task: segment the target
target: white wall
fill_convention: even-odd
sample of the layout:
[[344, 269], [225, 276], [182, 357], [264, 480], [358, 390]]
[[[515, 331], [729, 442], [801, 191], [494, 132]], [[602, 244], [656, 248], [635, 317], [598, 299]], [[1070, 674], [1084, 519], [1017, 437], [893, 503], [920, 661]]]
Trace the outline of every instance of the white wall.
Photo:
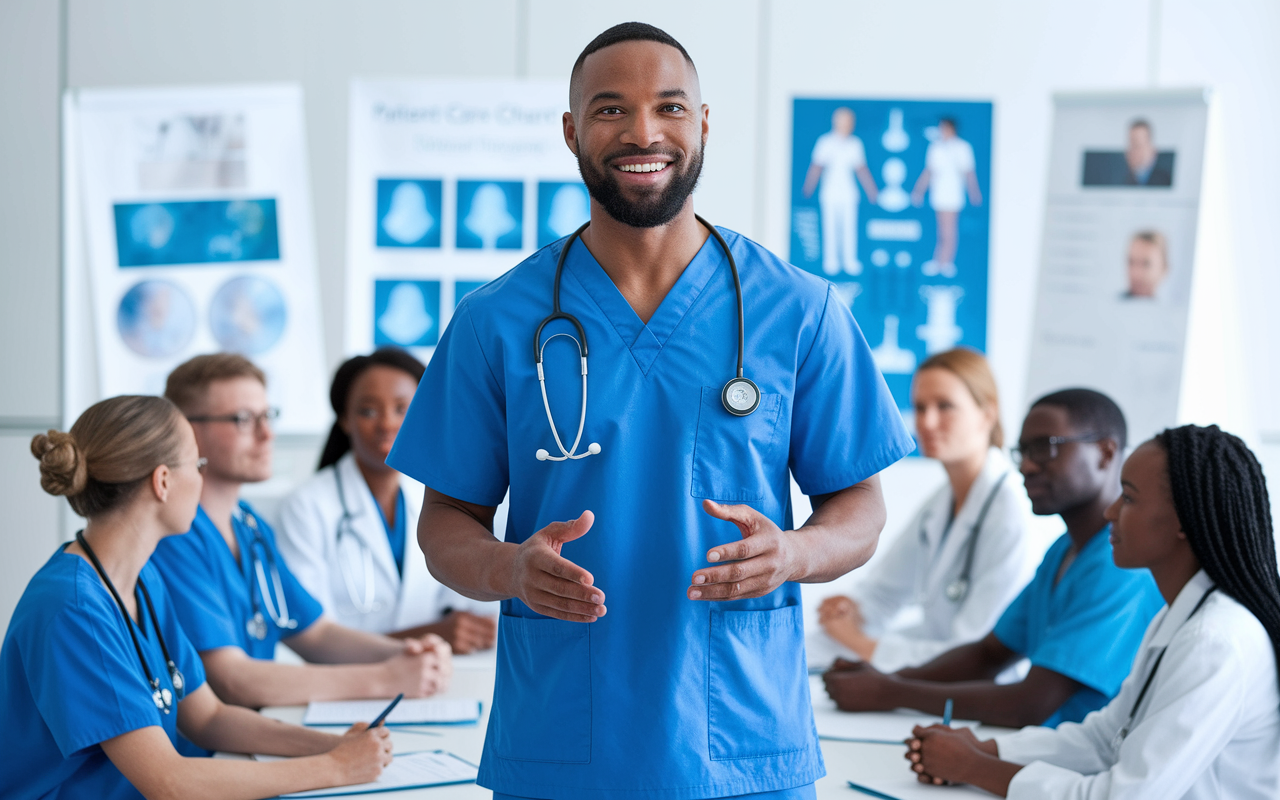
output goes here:
[[[1272, 365], [1251, 371], [1253, 415], [1271, 437], [1260, 448], [1273, 476], [1280, 471], [1280, 361], [1280, 318], [1268, 306], [1280, 291], [1270, 232], [1280, 215], [1280, 195], [1269, 187], [1280, 172], [1280, 152], [1269, 139], [1279, 127], [1280, 7], [1272, 0], [1084, 0], [1038, 3], [1003, 0], [874, 2], [870, 0], [655, 0], [642, 8], [601, 0], [267, 0], [5, 0], [0, 13], [0, 242], [0, 335], [5, 338], [0, 386], [0, 503], [13, 511], [0, 543], [0, 580], [13, 591], [0, 597], [0, 622], [5, 621], [20, 588], [57, 541], [56, 504], [37, 490], [34, 463], [22, 453], [30, 433], [59, 419], [58, 230], [58, 97], [60, 88], [296, 80], [305, 91], [326, 349], [332, 366], [341, 355], [348, 78], [355, 76], [564, 76], [584, 43], [609, 24], [638, 17], [667, 29], [685, 44], [698, 64], [713, 126], [698, 201], [699, 211], [786, 254], [791, 98], [798, 95], [988, 99], [995, 102], [989, 350], [1006, 400], [1004, 422], [1015, 433], [1027, 399], [1023, 397], [1043, 208], [1052, 91], [1202, 85], [1214, 86], [1221, 106], [1226, 155], [1225, 185], [1248, 363]], [[884, 477], [894, 533], [924, 494], [942, 481], [937, 468], [920, 462], [897, 466]], [[281, 442], [277, 480], [257, 493], [274, 495], [312, 468], [319, 441], [304, 438]]]

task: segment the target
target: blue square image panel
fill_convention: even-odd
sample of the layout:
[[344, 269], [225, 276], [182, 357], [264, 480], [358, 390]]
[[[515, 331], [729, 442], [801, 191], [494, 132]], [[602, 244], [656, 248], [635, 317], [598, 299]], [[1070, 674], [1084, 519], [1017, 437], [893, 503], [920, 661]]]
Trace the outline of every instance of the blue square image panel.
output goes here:
[[400, 280], [375, 280], [374, 305], [374, 346], [391, 345], [410, 347], [436, 346], [439, 338], [440, 296], [440, 281]]
[[212, 200], [148, 203], [120, 203], [113, 206], [119, 266], [124, 268], [163, 265], [217, 263], [280, 259], [276, 201], [269, 199]]
[[376, 246], [398, 248], [439, 248], [441, 244], [442, 180], [379, 178], [377, 182], [376, 201]]
[[459, 280], [455, 282], [455, 309], [467, 295], [485, 285], [486, 281]]
[[457, 221], [456, 246], [460, 249], [503, 249], [520, 250], [523, 245], [523, 184], [519, 181], [494, 181], [460, 180], [457, 185]]
[[590, 215], [589, 195], [585, 185], [579, 182], [554, 182], [544, 181], [538, 183], [537, 247], [541, 248], [572, 233], [589, 219]]

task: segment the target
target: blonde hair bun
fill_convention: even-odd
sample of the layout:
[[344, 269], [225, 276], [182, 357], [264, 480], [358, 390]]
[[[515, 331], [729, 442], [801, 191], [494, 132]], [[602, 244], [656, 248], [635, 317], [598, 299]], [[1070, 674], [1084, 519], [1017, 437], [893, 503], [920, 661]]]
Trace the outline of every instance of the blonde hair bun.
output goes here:
[[34, 436], [31, 443], [31, 452], [40, 461], [41, 487], [50, 494], [60, 496], [74, 496], [83, 492], [88, 480], [87, 463], [72, 434], [50, 429], [47, 433]]

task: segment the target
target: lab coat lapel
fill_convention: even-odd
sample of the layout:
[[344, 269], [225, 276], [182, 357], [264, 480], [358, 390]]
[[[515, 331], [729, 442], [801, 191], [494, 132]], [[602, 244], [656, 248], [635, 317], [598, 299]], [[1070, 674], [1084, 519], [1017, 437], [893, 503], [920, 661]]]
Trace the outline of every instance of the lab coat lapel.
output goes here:
[[[949, 488], [944, 487], [937, 502], [929, 511], [932, 515], [926, 522], [925, 528], [934, 557], [930, 569], [930, 585], [939, 586], [951, 577], [940, 573], [954, 571], [959, 575], [960, 569], [952, 570], [952, 565], [962, 562], [970, 537], [974, 535], [977, 519], [1001, 475], [1011, 468], [1011, 464], [1001, 451], [994, 447], [989, 449], [984, 465], [947, 532], [946, 526], [953, 497]], [[946, 539], [939, 546], [937, 542], [946, 530]], [[988, 520], [994, 511], [988, 511]]]
[[424, 490], [423, 485], [405, 476], [401, 482], [401, 489], [404, 494], [406, 519], [406, 541], [404, 575], [401, 581], [394, 630], [401, 630], [436, 621], [440, 615], [438, 607], [440, 586], [426, 567], [425, 558], [417, 539], [417, 528], [421, 510]]
[[[357, 467], [353, 453], [348, 453], [338, 462], [337, 467], [340, 472], [353, 527], [371, 552], [377, 587], [393, 586], [400, 580], [381, 517], [367, 483]], [[384, 604], [393, 601], [384, 591], [377, 591], [375, 599]], [[358, 565], [352, 565], [355, 569], [360, 569]]]

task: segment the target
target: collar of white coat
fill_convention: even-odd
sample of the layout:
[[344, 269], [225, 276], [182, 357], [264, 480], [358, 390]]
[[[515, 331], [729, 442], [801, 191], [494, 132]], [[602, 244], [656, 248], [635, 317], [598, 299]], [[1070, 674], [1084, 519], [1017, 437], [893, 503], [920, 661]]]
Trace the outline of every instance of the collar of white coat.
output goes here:
[[1204, 570], [1199, 570], [1184, 586], [1171, 604], [1163, 611], [1164, 615], [1147, 647], [1154, 648], [1166, 648], [1176, 633], [1189, 618], [1207, 592], [1215, 585]]
[[[353, 519], [372, 512], [371, 506], [374, 501], [371, 491], [358, 466], [353, 452], [348, 450], [334, 466], [342, 482], [341, 489], [345, 498], [347, 511]], [[414, 500], [421, 497], [421, 484], [401, 474], [400, 479], [401, 491], [405, 494], [406, 510], [416, 525], [416, 515], [411, 514], [411, 507], [415, 505]], [[409, 529], [410, 536], [414, 535], [412, 524]]]
[[[970, 489], [952, 524], [952, 531], [961, 530], [966, 526], [972, 527], [1001, 475], [1013, 470], [1012, 463], [1000, 448], [992, 446], [988, 451], [982, 469]], [[946, 524], [954, 498], [948, 482], [941, 489], [938, 502], [930, 509], [931, 514], [925, 525], [926, 535], [932, 540], [936, 540], [946, 528]], [[1006, 485], [1011, 478], [1005, 478]]]

